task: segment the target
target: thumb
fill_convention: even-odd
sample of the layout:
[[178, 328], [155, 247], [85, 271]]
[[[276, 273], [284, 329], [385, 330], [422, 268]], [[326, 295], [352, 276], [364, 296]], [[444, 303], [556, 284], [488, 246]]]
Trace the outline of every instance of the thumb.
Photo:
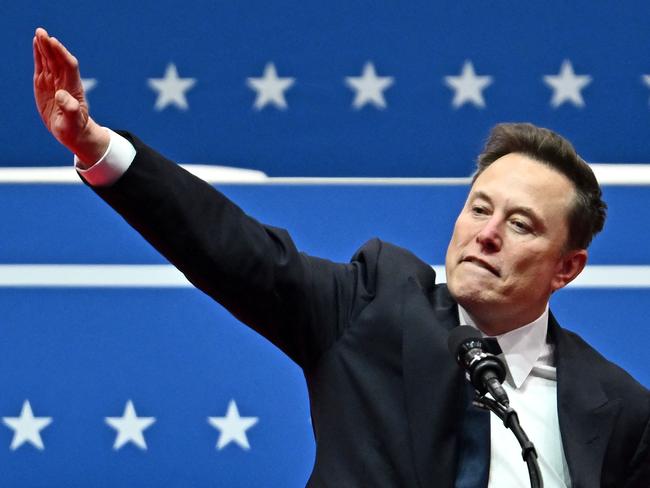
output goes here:
[[57, 104], [65, 113], [70, 114], [77, 112], [79, 109], [80, 105], [79, 101], [75, 98], [68, 92], [65, 90], [61, 89], [56, 92], [55, 96], [55, 100]]

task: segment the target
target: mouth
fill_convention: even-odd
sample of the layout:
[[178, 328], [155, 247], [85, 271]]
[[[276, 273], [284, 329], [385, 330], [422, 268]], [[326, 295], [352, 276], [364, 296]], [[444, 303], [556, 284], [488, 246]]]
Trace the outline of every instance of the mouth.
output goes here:
[[474, 256], [467, 256], [463, 258], [462, 257], [461, 262], [468, 262], [483, 268], [487, 270], [499, 278], [501, 276], [499, 270], [487, 262], [481, 259]]

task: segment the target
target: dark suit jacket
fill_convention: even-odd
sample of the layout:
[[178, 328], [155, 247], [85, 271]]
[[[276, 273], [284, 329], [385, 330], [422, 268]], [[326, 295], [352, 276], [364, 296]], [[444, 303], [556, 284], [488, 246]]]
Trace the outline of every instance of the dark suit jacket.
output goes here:
[[[458, 434], [466, 401], [462, 375], [446, 348], [448, 330], [458, 325], [457, 306], [444, 285], [436, 285], [432, 268], [407, 251], [375, 239], [365, 244], [346, 265], [300, 254], [285, 231], [258, 223], [206, 183], [194, 177], [125, 133], [138, 151], [132, 166], [114, 186], [95, 190], [199, 288], [229, 309], [233, 314], [273, 342], [302, 367], [308, 385], [317, 450], [309, 487], [453, 487], [459, 444]], [[549, 333], [556, 346], [559, 418], [562, 438], [574, 488], [600, 486], [650, 487], [650, 393], [574, 334], [563, 330], [551, 317]]]

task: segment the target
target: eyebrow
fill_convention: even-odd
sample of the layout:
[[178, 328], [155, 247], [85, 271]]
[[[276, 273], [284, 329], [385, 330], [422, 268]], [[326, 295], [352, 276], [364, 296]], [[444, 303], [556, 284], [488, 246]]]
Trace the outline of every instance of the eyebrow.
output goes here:
[[[517, 206], [508, 210], [510, 214], [515, 213], [519, 213], [524, 215], [531, 219], [536, 227], [537, 227], [541, 230], [545, 230], [547, 226], [545, 226], [542, 218], [530, 207], [526, 206]], [[488, 194], [480, 190], [476, 190], [478, 191], [473, 191], [470, 195], [470, 200], [473, 200], [477, 198], [483, 199], [492, 204], [492, 200]]]

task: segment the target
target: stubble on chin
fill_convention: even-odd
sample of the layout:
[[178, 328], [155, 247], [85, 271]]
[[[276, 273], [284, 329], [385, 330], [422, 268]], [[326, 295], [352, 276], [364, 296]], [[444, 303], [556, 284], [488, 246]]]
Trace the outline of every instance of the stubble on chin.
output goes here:
[[[493, 305], [496, 298], [488, 283], [482, 284], [468, 276], [451, 276], [447, 284], [448, 289], [451, 295], [458, 304], [473, 315], [481, 315], [485, 310]], [[461, 270], [455, 270], [457, 274]]]

